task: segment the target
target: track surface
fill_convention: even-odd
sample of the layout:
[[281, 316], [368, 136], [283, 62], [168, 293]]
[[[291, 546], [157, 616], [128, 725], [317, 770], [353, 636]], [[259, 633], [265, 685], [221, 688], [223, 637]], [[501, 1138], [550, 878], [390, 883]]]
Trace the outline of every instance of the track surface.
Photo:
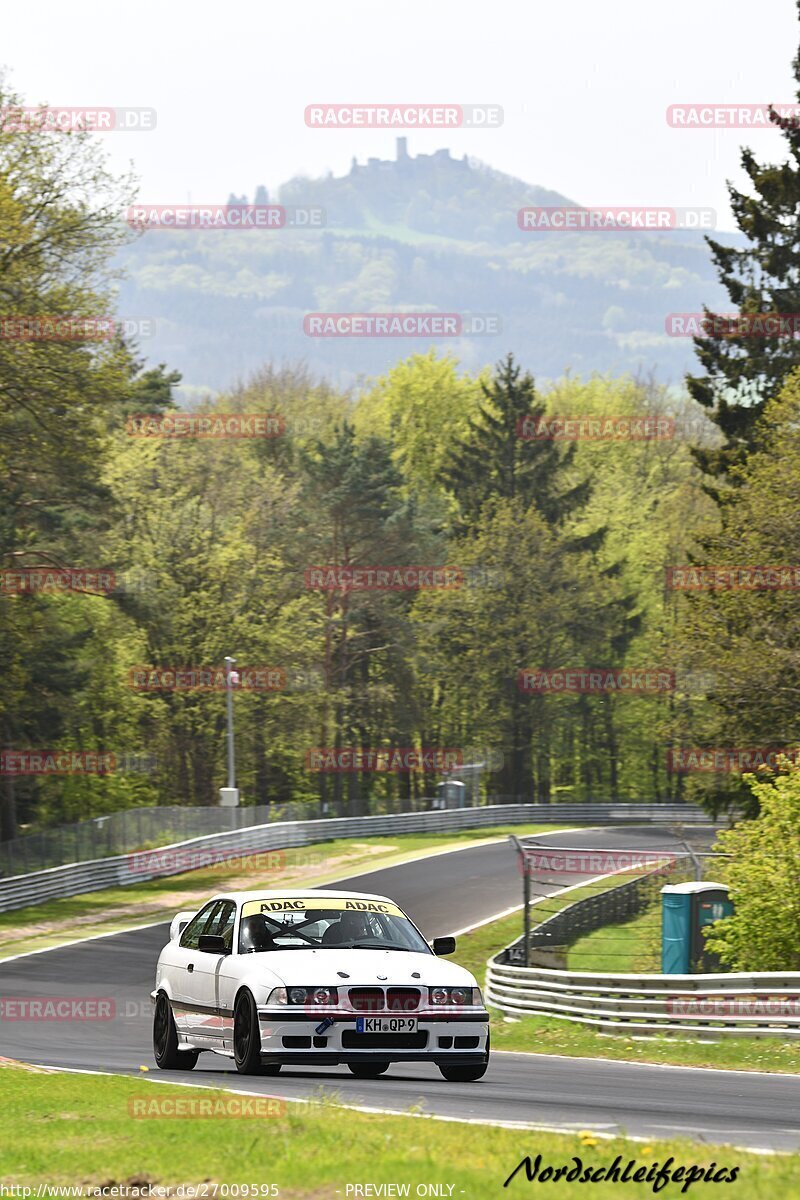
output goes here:
[[[344, 1068], [284, 1068], [277, 1078], [239, 1076], [228, 1059], [205, 1053], [193, 1072], [157, 1072], [152, 1061], [150, 994], [157, 955], [167, 939], [167, 924], [111, 936], [76, 946], [43, 952], [0, 965], [0, 997], [100, 997], [113, 999], [115, 1014], [111, 1020], [23, 1021], [0, 1020], [0, 1055], [48, 1065], [136, 1074], [142, 1064], [153, 1068], [154, 1078], [303, 1099], [325, 1087], [336, 1090], [343, 1102], [400, 1111], [419, 1103], [427, 1113], [492, 1122], [505, 1121], [613, 1133], [622, 1131], [647, 1138], [677, 1135], [758, 1148], [789, 1149], [800, 1147], [800, 1078], [505, 1053], [494, 1055], [487, 1076], [477, 1084], [458, 1085], [445, 1082], [435, 1067], [417, 1064], [397, 1065], [378, 1081], [357, 1080]], [[357, 876], [331, 886], [392, 895], [429, 936], [448, 934], [520, 903], [521, 886], [514, 853], [507, 841], [437, 856]], [[675, 847], [675, 838], [666, 830], [647, 826], [547, 835], [543, 842], [574, 847], [660, 849]], [[710, 829], [691, 832], [695, 846], [707, 846], [714, 836]], [[580, 881], [578, 877], [562, 876], [558, 886]]]

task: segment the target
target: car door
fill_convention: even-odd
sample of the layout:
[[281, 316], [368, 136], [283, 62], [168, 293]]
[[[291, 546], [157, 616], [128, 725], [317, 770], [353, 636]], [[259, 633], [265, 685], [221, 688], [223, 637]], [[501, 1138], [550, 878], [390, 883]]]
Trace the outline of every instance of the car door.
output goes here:
[[170, 951], [170, 975], [173, 1013], [177, 1030], [188, 1037], [192, 1037], [196, 1024], [196, 1009], [199, 1002], [194, 974], [199, 955], [198, 944], [200, 934], [204, 932], [214, 912], [220, 905], [220, 901], [211, 901], [187, 924], [179, 940]]
[[[192, 992], [195, 1008], [190, 1017], [192, 1024], [192, 1040], [198, 1045], [204, 1045], [210, 1048], [221, 1047], [226, 1026], [224, 1017], [220, 1011], [219, 988], [219, 972], [226, 959], [225, 955], [198, 950], [193, 957]], [[222, 900], [216, 904], [202, 933], [222, 936], [230, 953], [232, 944], [236, 905], [233, 900]]]

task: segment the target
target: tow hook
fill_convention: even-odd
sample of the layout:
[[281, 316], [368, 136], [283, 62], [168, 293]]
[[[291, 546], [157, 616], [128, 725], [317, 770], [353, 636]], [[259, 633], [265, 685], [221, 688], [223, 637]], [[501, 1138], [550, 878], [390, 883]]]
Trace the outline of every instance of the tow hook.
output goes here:
[[329, 1016], [324, 1018], [322, 1022], [315, 1028], [315, 1035], [323, 1035], [334, 1023], [334, 1019]]

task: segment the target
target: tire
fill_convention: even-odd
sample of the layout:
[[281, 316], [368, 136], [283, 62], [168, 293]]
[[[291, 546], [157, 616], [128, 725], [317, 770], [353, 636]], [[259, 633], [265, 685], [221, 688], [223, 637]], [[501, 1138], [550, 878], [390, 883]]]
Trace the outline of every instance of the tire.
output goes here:
[[263, 1069], [261, 1062], [261, 1044], [257, 1010], [253, 996], [249, 991], [245, 990], [239, 993], [235, 1004], [233, 1038], [235, 1066], [240, 1073], [252, 1075], [266, 1073], [275, 1075], [280, 1068], [279, 1063]]
[[161, 990], [156, 999], [153, 1024], [153, 1048], [156, 1064], [161, 1069], [177, 1069], [192, 1070], [196, 1064], [199, 1054], [198, 1050], [178, 1050], [177, 1032], [169, 1000], [166, 994]]
[[482, 1078], [488, 1070], [490, 1049], [490, 1038], [487, 1034], [487, 1044], [484, 1060], [473, 1065], [445, 1064], [439, 1064], [439, 1070], [446, 1081], [459, 1083], [476, 1081]]
[[389, 1069], [390, 1065], [389, 1061], [378, 1061], [374, 1062], [366, 1062], [348, 1063], [348, 1068], [355, 1077], [365, 1079], [369, 1079], [376, 1078], [383, 1074]]
[[488, 1065], [488, 1060], [474, 1065], [448, 1065], [440, 1064], [439, 1069], [445, 1080], [452, 1082], [472, 1082], [481, 1079], [486, 1072]]

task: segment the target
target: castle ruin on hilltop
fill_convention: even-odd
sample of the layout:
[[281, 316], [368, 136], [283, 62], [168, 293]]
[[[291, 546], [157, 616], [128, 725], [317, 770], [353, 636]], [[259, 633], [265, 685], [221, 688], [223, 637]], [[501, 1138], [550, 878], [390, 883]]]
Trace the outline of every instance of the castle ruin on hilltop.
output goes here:
[[399, 168], [404, 169], [412, 169], [417, 165], [429, 163], [440, 163], [447, 162], [457, 166], [469, 167], [468, 158], [466, 154], [460, 159], [453, 158], [447, 148], [437, 150], [430, 154], [419, 154], [413, 158], [408, 152], [407, 137], [396, 137], [396, 160], [385, 160], [375, 157], [369, 157], [365, 164], [359, 164], [355, 156], [352, 157], [350, 175], [368, 172], [382, 171]]
[[[430, 164], [450, 163], [453, 167], [468, 170], [476, 164], [474, 159], [471, 165], [466, 153], [459, 159], [451, 156], [449, 149], [445, 148], [437, 150], [429, 154], [419, 154], [413, 157], [408, 153], [407, 136], [396, 137], [396, 158], [392, 160], [369, 157], [365, 164], [359, 164], [355, 156], [353, 156], [349, 176], [338, 177], [342, 179], [358, 175], [368, 179], [382, 172], [397, 171], [412, 173]], [[269, 201], [268, 191], [264, 185], [260, 185], [256, 188], [253, 204], [258, 205], [267, 205]], [[228, 206], [246, 206], [249, 202], [246, 194], [238, 195], [231, 193], [228, 198]], [[330, 170], [327, 175], [327, 180], [334, 179]]]

